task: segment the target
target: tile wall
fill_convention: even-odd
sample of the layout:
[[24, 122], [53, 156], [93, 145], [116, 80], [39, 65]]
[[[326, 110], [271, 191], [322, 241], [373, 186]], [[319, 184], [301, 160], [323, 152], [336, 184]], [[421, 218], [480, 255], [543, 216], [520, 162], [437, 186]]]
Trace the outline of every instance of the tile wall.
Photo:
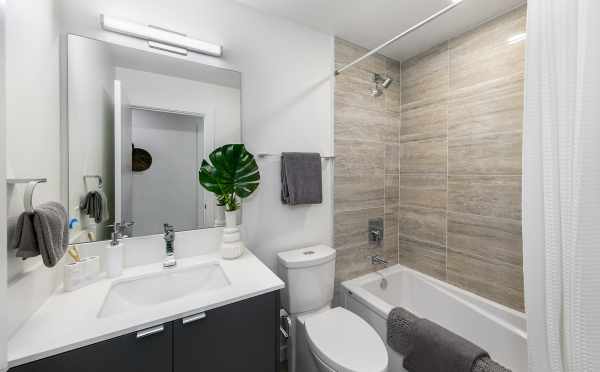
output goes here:
[[[401, 104], [400, 97], [400, 63], [380, 55], [374, 55], [336, 78], [335, 101], [335, 152], [336, 156], [335, 175], [335, 247], [337, 251], [336, 272], [336, 289], [341, 281], [357, 277], [374, 270], [367, 256], [377, 254], [385, 257], [388, 261], [396, 263], [398, 259], [397, 221], [399, 193], [399, 149]], [[342, 40], [337, 39], [335, 45], [336, 66], [340, 67], [368, 51]], [[373, 86], [373, 73], [386, 74], [395, 80], [381, 97], [372, 97], [368, 92]], [[382, 218], [384, 222], [384, 239], [380, 244], [368, 243], [368, 221], [372, 218]]]
[[[524, 61], [525, 41], [512, 42], [514, 36], [525, 32], [526, 9], [522, 7], [403, 62], [400, 68], [398, 62], [376, 55], [338, 77], [336, 82], [335, 133], [336, 160], [335, 191], [335, 246], [338, 251], [336, 282], [356, 277], [373, 270], [365, 256], [376, 253], [515, 309], [523, 311], [523, 286], [521, 220], [521, 161]], [[371, 249], [367, 239], [367, 220], [372, 217], [384, 217], [386, 232], [383, 247]], [[394, 85], [380, 98], [369, 97], [371, 72], [384, 72], [395, 78]], [[342, 65], [365, 51], [342, 40], [336, 40], [336, 64]]]

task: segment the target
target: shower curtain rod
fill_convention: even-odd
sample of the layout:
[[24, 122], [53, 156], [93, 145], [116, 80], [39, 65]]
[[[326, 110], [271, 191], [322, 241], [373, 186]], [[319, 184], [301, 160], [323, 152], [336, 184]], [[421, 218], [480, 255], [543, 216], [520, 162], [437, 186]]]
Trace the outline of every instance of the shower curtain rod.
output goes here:
[[457, 6], [462, 3], [463, 0], [454, 0], [454, 2], [431, 16], [406, 30], [388, 41], [382, 44], [368, 52], [364, 55], [351, 62], [340, 68], [335, 70], [335, 76], [340, 74], [347, 69], [369, 57], [389, 45], [395, 42], [405, 36], [420, 28], [426, 24], [451, 10]]

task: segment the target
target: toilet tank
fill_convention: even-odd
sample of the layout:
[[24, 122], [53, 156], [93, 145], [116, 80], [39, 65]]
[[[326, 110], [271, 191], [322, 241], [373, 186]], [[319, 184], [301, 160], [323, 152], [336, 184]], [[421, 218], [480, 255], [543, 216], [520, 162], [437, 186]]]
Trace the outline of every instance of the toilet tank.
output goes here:
[[278, 253], [278, 270], [279, 274], [286, 285], [282, 292], [282, 305], [291, 315], [320, 309], [330, 304], [333, 298], [334, 290], [335, 262], [335, 249], [324, 245], [310, 247]]

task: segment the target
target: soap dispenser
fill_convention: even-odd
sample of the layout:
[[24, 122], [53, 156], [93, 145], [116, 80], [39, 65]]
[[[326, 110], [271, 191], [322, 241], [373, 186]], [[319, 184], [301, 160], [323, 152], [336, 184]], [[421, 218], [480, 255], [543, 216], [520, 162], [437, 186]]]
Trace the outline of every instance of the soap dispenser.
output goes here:
[[113, 226], [113, 231], [111, 235], [111, 241], [107, 247], [106, 262], [106, 271], [109, 278], [114, 278], [120, 276], [123, 270], [124, 243], [122, 243], [119, 239], [126, 237], [124, 233], [127, 228], [133, 226], [133, 222], [128, 223], [115, 223]]

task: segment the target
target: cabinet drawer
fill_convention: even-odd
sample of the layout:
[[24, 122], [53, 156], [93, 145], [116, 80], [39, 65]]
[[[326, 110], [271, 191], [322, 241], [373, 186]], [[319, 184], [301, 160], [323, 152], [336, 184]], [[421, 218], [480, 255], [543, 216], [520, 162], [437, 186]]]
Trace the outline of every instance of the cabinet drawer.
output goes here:
[[172, 323], [167, 323], [161, 326], [150, 328], [104, 341], [13, 368], [8, 372], [133, 372], [172, 372], [172, 340], [173, 332]]
[[174, 342], [173, 347], [175, 372], [246, 372], [250, 371], [271, 372], [277, 371], [278, 361], [278, 330], [279, 297], [278, 292], [274, 292], [245, 300], [174, 322]]

